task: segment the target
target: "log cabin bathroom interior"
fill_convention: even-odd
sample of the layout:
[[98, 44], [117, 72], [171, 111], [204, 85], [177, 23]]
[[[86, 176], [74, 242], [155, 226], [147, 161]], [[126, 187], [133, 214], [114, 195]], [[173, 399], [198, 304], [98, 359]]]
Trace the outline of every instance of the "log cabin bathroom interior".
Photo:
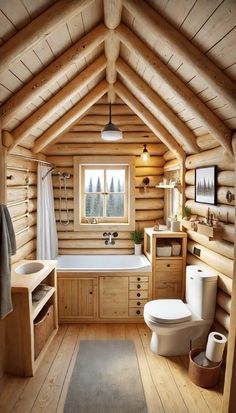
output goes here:
[[236, 271], [235, 258], [236, 76], [236, 0], [0, 0], [0, 116], [1, 124], [0, 147], [0, 413], [36, 413], [236, 413]]

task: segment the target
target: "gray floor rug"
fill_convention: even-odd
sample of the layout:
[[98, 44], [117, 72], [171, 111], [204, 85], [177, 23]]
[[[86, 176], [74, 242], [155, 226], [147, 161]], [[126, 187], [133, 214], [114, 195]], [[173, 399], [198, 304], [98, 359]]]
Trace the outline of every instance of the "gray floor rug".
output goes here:
[[113, 341], [104, 340], [88, 341], [83, 340], [80, 344], [79, 350], [72, 375], [65, 403], [64, 413], [147, 413], [146, 403], [139, 368], [135, 347], [132, 341], [112, 340]]

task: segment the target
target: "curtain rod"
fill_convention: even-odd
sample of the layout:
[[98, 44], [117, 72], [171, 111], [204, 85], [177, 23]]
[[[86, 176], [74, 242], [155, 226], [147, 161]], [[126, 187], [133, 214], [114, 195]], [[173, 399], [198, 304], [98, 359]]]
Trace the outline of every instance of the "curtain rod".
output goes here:
[[9, 154], [8, 156], [20, 157], [21, 158], [27, 160], [36, 162], [46, 164], [52, 166], [56, 166], [53, 163], [42, 160], [35, 158], [28, 157], [23, 155], [15, 154]]

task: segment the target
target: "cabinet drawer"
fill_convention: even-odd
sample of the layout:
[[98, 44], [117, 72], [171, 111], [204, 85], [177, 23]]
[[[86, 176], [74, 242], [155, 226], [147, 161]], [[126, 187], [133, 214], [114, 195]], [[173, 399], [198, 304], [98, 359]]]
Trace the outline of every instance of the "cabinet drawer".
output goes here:
[[129, 285], [129, 289], [130, 291], [133, 290], [137, 291], [142, 290], [148, 290], [148, 282], [130, 282]]
[[143, 308], [138, 308], [140, 309], [134, 308], [129, 308], [129, 316], [134, 317], [142, 317], [143, 315]]
[[129, 299], [148, 299], [148, 290], [142, 290], [138, 291], [134, 290], [136, 291], [129, 291]]
[[149, 278], [148, 276], [130, 276], [129, 278], [129, 282], [148, 282]]
[[143, 308], [145, 304], [148, 301], [146, 300], [129, 300], [129, 308]]
[[182, 273], [181, 271], [163, 272], [160, 271], [156, 272], [155, 278], [156, 282], [177, 282], [181, 283], [182, 279]]
[[161, 283], [156, 283], [155, 288], [155, 297], [153, 297], [159, 299], [164, 298], [162, 299], [169, 298], [181, 298], [181, 287], [180, 283], [168, 282], [162, 282], [164, 283], [159, 282]]
[[172, 271], [181, 270], [182, 268], [182, 259], [171, 260], [165, 259], [159, 259], [157, 260], [156, 261], [156, 271]]

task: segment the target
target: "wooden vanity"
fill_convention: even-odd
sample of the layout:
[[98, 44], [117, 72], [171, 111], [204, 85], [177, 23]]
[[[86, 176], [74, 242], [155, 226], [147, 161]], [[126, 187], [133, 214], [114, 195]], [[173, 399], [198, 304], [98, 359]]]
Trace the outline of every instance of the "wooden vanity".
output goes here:
[[13, 312], [6, 318], [6, 348], [7, 352], [6, 359], [6, 372], [23, 376], [32, 376], [37, 368], [57, 331], [58, 327], [57, 304], [56, 271], [56, 261], [49, 260], [34, 262], [42, 264], [42, 269], [34, 273], [20, 274], [16, 272], [20, 267], [33, 261], [21, 261], [13, 266], [11, 275], [12, 287]]

